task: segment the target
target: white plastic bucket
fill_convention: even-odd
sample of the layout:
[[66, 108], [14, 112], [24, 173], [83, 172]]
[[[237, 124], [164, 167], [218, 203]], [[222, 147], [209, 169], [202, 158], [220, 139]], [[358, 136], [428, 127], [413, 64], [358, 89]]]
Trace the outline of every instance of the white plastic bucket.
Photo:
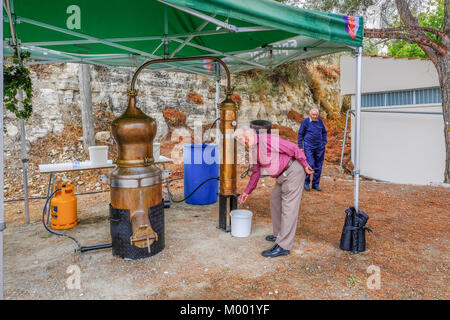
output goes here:
[[248, 210], [237, 209], [230, 212], [231, 222], [231, 232], [232, 236], [237, 237], [247, 237], [251, 234], [252, 218], [252, 212]]
[[99, 164], [106, 164], [108, 159], [108, 146], [91, 146], [89, 147], [89, 151], [90, 159], [91, 163], [96, 165]]
[[160, 157], [160, 143], [153, 143], [153, 153], [154, 161], [157, 161]]

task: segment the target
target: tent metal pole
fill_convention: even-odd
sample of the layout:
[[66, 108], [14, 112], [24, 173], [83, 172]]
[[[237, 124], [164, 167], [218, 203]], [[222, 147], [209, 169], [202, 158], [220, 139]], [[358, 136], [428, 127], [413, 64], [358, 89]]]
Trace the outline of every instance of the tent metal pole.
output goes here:
[[361, 72], [362, 58], [362, 47], [358, 47], [356, 50], [356, 104], [355, 127], [355, 158], [354, 181], [354, 207], [357, 213], [359, 209], [359, 192], [360, 170], [360, 155], [361, 115], [361, 88], [362, 76]]
[[415, 111], [417, 112], [412, 111], [408, 112], [409, 111], [397, 111], [379, 110], [361, 110], [361, 112], [374, 113], [385, 113], [390, 114], [388, 113], [399, 114], [409, 114], [432, 115], [441, 115], [444, 113], [440, 112], [427, 112]]
[[[139, 54], [146, 57], [158, 59], [159, 57], [149, 53], [121, 45], [108, 41], [100, 39], [72, 31], [67, 30], [44, 23], [21, 17], [17, 17], [15, 21], [22, 22], [38, 26], [44, 28], [59, 32], [70, 35], [82, 38], [89, 40], [93, 40], [97, 42], [101, 43], [105, 45], [121, 49], [127, 51]], [[178, 67], [182, 70], [189, 72], [195, 72], [188, 68]], [[36, 47], [31, 47], [30, 50], [34, 50], [39, 49]], [[58, 55], [65, 56], [59, 52], [54, 52]], [[69, 55], [65, 55], [73, 58], [77, 58]], [[99, 63], [92, 62], [92, 64], [97, 64]], [[44, 49], [38, 48], [42, 50]]]
[[64, 58], [67, 58], [71, 60], [64, 60], [60, 62], [73, 63], [75, 63], [80, 60], [83, 62], [87, 62], [89, 63], [98, 65], [103, 67], [110, 68], [110, 66], [87, 59], [85, 59], [78, 57], [52, 50], [48, 50], [37, 47], [29, 47], [28, 46], [27, 51], [33, 51], [45, 53], [46, 52], [53, 54], [55, 54]]
[[[23, 46], [49, 46], [70, 45], [100, 43], [100, 39], [96, 40], [74, 40], [52, 41], [26, 42], [22, 43]], [[217, 35], [230, 33], [230, 31], [223, 29], [218, 30], [213, 30], [184, 33], [176, 34], [167, 36], [167, 39], [172, 40], [175, 38], [186, 38], [188, 37]], [[134, 42], [145, 41], [160, 40], [164, 40], [164, 36], [149, 36], [145, 37], [134, 37], [118, 38], [114, 38], [102, 39], [110, 42]], [[248, 27], [244, 28], [240, 28], [237, 33], [240, 33], [269, 31], [273, 30], [272, 28], [260, 27]], [[16, 19], [20, 20], [21, 16]]]
[[[59, 32], [77, 37], [83, 38], [87, 40], [92, 40], [103, 44], [109, 46], [135, 53], [151, 58], [157, 58], [155, 59], [161, 58], [146, 52], [128, 47], [111, 42], [106, 40], [100, 39], [87, 35], [82, 34], [77, 32], [71, 31], [34, 20], [22, 17], [16, 17], [16, 21], [18, 21], [34, 25]], [[193, 43], [187, 43], [188, 46], [196, 47], [201, 49], [228, 57], [231, 57], [248, 64], [254, 65], [263, 69], [268, 69], [265, 66], [258, 64], [227, 54], [208, 48], [192, 44]], [[178, 67], [182, 70], [189, 72], [196, 72], [186, 68]], [[173, 39], [173, 41], [182, 43], [185, 41], [178, 39]], [[30, 49], [33, 50], [33, 48]]]
[[[230, 58], [240, 61], [244, 63], [258, 67], [264, 70], [268, 70], [269, 68], [263, 65], [250, 61], [241, 58], [233, 55], [215, 50], [210, 48], [195, 44], [191, 43], [186, 43], [187, 46], [189, 46], [203, 50], [205, 50], [211, 53]], [[183, 41], [178, 39], [173, 39], [173, 41], [181, 43], [183, 43]]]
[[[25, 123], [24, 119], [19, 119], [20, 123], [21, 146], [21, 154], [22, 170], [23, 176], [24, 194], [24, 198], [25, 216], [26, 224], [30, 223], [29, 211], [28, 190], [27, 166], [28, 161], [26, 147], [26, 136]], [[22, 105], [23, 99], [23, 92], [21, 89], [19, 92], [19, 104]]]
[[30, 19], [22, 17], [18, 17], [15, 19], [19, 22], [27, 23], [28, 24], [35, 25], [40, 27], [59, 32], [73, 36], [83, 38], [87, 40], [92, 40], [99, 43], [127, 51], [131, 52], [150, 57], [151, 58], [156, 58], [156, 57], [146, 52], [128, 47], [115, 43], [105, 40], [100, 39], [87, 35], [72, 31], [61, 28], [44, 23]]
[[[173, 58], [186, 44], [187, 43], [191, 41], [195, 36], [196, 35], [190, 35], [183, 43], [178, 46], [170, 56], [170, 58]], [[196, 29], [196, 32], [200, 32], [201, 31], [206, 27], [209, 22], [207, 21], [205, 21], [201, 26]], [[215, 16], [214, 14], [213, 17]], [[166, 7], [167, 9], [167, 6]]]
[[[28, 160], [27, 156], [26, 147], [26, 134], [25, 123], [24, 119], [19, 119], [21, 140], [21, 157], [23, 178], [24, 192], [24, 198], [25, 216], [26, 224], [30, 223], [29, 213], [28, 190], [27, 165]], [[8, 17], [12, 37], [14, 46], [15, 44], [19, 64], [23, 63], [21, 56], [20, 44], [18, 43], [15, 23], [12, 19]], [[19, 110], [23, 109], [23, 90], [19, 90], [18, 97]], [[13, 9], [11, 8], [12, 2], [6, 2], [6, 8], [8, 16], [9, 17], [14, 13]]]
[[156, 0], [158, 1], [166, 5], [166, 6], [170, 6], [179, 10], [187, 13], [199, 18], [217, 25], [218, 26], [228, 30], [231, 31], [235, 32], [239, 30], [239, 28], [235, 26], [214, 18], [212, 17], [192, 9], [168, 3], [162, 0]]
[[156, 55], [155, 54], [164, 43], [165, 45], [165, 40], [162, 40], [158, 46], [152, 51], [152, 55]]
[[[3, 120], [4, 116], [3, 99], [3, 76], [0, 76], [0, 99], [1, 103], [0, 114], [0, 175], [0, 300], [3, 300], [3, 235], [3, 230], [6, 228], [6, 224], [4, 220], [4, 143]], [[3, 13], [0, 17], [0, 34], [3, 40]], [[4, 62], [3, 61], [3, 41], [0, 41], [0, 61]], [[3, 75], [3, 62], [0, 67], [0, 73]], [[0, 7], [3, 8], [3, 0], [0, 0]]]
[[167, 39], [168, 31], [168, 15], [167, 6], [165, 6], [164, 9], [164, 36], [163, 40], [164, 44], [164, 59], [167, 59], [169, 56], [169, 48], [168, 50], [169, 40]]
[[[44, 28], [52, 30], [66, 34], [82, 38], [89, 40], [93, 40], [102, 44], [120, 49], [131, 52], [139, 54], [146, 57], [153, 58], [161, 58], [146, 52], [128, 47], [121, 45], [108, 41], [100, 39], [72, 31], [67, 30], [44, 23], [21, 17], [17, 17], [16, 20], [22, 22], [38, 26]], [[180, 68], [181, 69], [190, 72], [195, 72], [187, 68]], [[65, 56], [58, 52], [57, 52], [58, 55]], [[35, 50], [34, 48], [30, 48], [31, 50]], [[69, 57], [74, 58], [73, 55]], [[94, 61], [93, 64], [97, 64]]]

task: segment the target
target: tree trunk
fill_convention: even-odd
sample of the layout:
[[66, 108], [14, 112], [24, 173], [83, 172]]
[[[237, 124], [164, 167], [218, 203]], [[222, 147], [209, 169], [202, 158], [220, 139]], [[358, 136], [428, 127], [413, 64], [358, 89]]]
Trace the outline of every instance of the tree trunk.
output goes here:
[[443, 57], [438, 57], [435, 63], [436, 68], [438, 73], [441, 90], [442, 100], [443, 115], [444, 121], [444, 133], [446, 149], [446, 161], [444, 179], [444, 183], [450, 183], [450, 95], [449, 97], [450, 90], [449, 77], [450, 79], [449, 70], [449, 54]]
[[88, 151], [89, 146], [93, 146], [95, 144], [94, 137], [93, 113], [92, 110], [91, 84], [90, 77], [90, 66], [87, 64], [80, 64], [79, 80], [80, 92], [81, 107], [82, 119], [83, 139], [83, 143], [85, 152], [89, 152]]

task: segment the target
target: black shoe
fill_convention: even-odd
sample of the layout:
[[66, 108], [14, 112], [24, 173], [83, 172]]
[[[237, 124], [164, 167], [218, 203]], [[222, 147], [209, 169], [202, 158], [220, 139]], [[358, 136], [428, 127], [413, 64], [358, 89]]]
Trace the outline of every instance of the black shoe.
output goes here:
[[305, 183], [304, 188], [306, 191], [310, 191], [311, 190], [309, 186], [310, 185], [306, 185]]
[[273, 242], [277, 241], [276, 240], [276, 236], [272, 235], [268, 235], [268, 237], [267, 235], [265, 239], [268, 241]]
[[316, 187], [311, 188], [320, 192], [323, 190], [318, 186], [314, 186]]
[[262, 256], [267, 257], [274, 257], [288, 255], [290, 254], [290, 251], [284, 249], [277, 244], [269, 250], [266, 250], [262, 252]]

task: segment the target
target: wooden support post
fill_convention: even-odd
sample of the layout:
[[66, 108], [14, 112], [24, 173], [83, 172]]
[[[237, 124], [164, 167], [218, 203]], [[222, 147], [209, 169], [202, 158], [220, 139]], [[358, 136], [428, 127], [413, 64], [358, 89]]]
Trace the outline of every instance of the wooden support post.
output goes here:
[[92, 102], [91, 90], [90, 71], [90, 66], [87, 64], [81, 64], [80, 67], [79, 77], [80, 93], [81, 107], [82, 119], [83, 139], [83, 143], [85, 152], [89, 152], [88, 151], [89, 146], [95, 145], [94, 136], [94, 126], [93, 121]]

